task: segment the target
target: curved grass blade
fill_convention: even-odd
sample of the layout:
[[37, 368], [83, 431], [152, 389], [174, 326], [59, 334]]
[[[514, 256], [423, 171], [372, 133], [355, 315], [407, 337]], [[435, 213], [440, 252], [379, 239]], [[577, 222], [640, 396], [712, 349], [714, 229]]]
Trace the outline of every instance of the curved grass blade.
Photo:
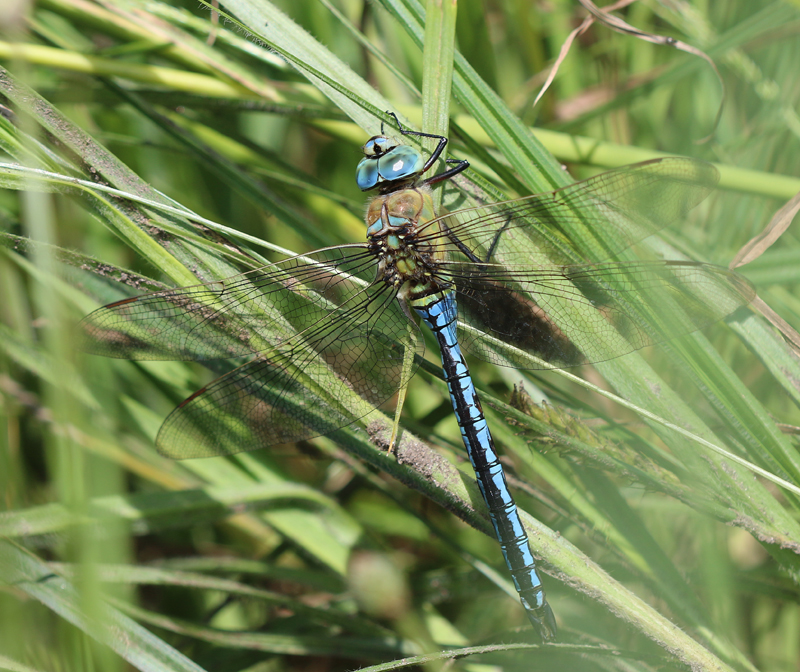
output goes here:
[[109, 647], [130, 664], [143, 672], [204, 672], [202, 668], [161, 639], [151, 633], [117, 610], [105, 604], [99, 605], [97, 612], [90, 614], [85, 611], [85, 601], [70, 582], [54, 573], [46, 564], [29, 552], [7, 541], [0, 541], [0, 579], [7, 585], [11, 585], [38, 601], [97, 641]]

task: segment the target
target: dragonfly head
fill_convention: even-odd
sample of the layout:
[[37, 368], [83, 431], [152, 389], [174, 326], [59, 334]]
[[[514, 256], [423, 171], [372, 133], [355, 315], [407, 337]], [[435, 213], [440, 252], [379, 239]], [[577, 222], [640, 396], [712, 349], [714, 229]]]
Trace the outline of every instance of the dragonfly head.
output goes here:
[[382, 135], [377, 135], [369, 139], [361, 149], [365, 157], [379, 157], [387, 153], [395, 148], [402, 143], [395, 138]]
[[364, 156], [356, 170], [356, 181], [361, 191], [368, 191], [379, 186], [383, 188], [397, 184], [404, 184], [414, 181], [422, 171], [424, 163], [421, 153], [411, 146], [402, 144], [398, 139], [386, 136], [379, 135], [369, 139], [362, 149]]

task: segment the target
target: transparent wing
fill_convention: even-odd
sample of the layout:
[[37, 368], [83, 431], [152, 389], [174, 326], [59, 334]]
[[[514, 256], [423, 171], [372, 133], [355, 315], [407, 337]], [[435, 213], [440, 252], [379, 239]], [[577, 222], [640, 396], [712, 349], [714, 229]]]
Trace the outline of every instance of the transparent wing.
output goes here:
[[[81, 321], [79, 328], [80, 347], [88, 353], [110, 357], [139, 360], [203, 360], [238, 357], [259, 352], [322, 319], [325, 309], [344, 305], [358, 296], [374, 277], [375, 260], [362, 244], [319, 250], [311, 254], [297, 256], [216, 282], [161, 291], [116, 302], [97, 309]], [[319, 315], [313, 305], [319, 306], [324, 312]]]
[[583, 243], [577, 260], [603, 261], [686, 216], [690, 210], [707, 197], [718, 181], [718, 171], [709, 163], [687, 158], [670, 157], [628, 166], [601, 174], [558, 190], [479, 208], [460, 210], [430, 223], [421, 233], [423, 241], [449, 249], [454, 245], [463, 253], [485, 262], [505, 264], [527, 264], [531, 262], [567, 264], [576, 262], [575, 249], [566, 241], [580, 239]]
[[199, 360], [257, 354], [255, 358], [218, 379], [183, 402], [164, 422], [157, 438], [157, 447], [162, 454], [178, 459], [229, 454], [317, 436], [354, 422], [388, 399], [413, 375], [415, 366], [403, 368], [404, 357], [422, 354], [422, 341], [396, 299], [396, 292], [383, 282], [375, 282], [375, 260], [362, 246], [343, 246], [292, 258], [219, 282], [159, 292], [112, 304], [90, 314], [82, 323], [84, 349], [95, 354], [136, 359], [182, 359]]
[[[203, 457], [236, 453], [325, 434], [354, 422], [388, 399], [408, 381], [403, 372], [404, 356], [422, 355], [422, 341], [417, 336], [417, 330], [402, 311], [393, 291], [386, 284], [376, 285], [368, 299], [341, 311], [331, 313], [314, 327], [260, 354], [253, 360], [219, 378], [186, 400], [171, 413], [160, 429], [156, 443], [159, 452], [173, 458]], [[407, 375], [414, 375], [415, 364]]]
[[498, 364], [525, 369], [560, 368], [610, 360], [646, 346], [686, 334], [718, 321], [754, 299], [755, 290], [745, 278], [722, 267], [700, 263], [671, 261], [576, 265], [535, 270], [495, 266], [490, 264], [453, 264], [447, 269], [458, 287], [461, 346], [479, 357]]

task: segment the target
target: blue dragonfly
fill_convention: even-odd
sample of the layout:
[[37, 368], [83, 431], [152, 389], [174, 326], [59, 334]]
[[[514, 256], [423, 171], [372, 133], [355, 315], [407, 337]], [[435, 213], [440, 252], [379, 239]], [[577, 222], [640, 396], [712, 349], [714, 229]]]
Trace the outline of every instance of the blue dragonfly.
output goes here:
[[[718, 172], [709, 164], [688, 158], [664, 158], [614, 170], [555, 191], [436, 216], [430, 189], [467, 169], [467, 161], [450, 159], [447, 170], [423, 179], [445, 149], [446, 137], [406, 130], [392, 114], [401, 135], [438, 139], [438, 145], [426, 160], [416, 148], [381, 133], [366, 142], [355, 176], [362, 191], [378, 191], [367, 208], [367, 242], [326, 248], [271, 263], [224, 280], [125, 299], [96, 310], [82, 321], [82, 349], [97, 355], [138, 360], [248, 359], [182, 402], [163, 423], [155, 443], [160, 453], [178, 459], [228, 455], [326, 434], [360, 419], [406, 386], [424, 352], [415, 315], [431, 329], [439, 347], [445, 379], [466, 449], [509, 571], [529, 620], [543, 642], [555, 639], [556, 624], [462, 350], [498, 364], [526, 369], [560, 368], [605, 361], [706, 326], [753, 300], [754, 290], [744, 278], [719, 266], [683, 261], [614, 261], [612, 257], [685, 215], [715, 187]], [[605, 261], [587, 263], [569, 243], [565, 232], [581, 225], [590, 233], [587, 256]]]

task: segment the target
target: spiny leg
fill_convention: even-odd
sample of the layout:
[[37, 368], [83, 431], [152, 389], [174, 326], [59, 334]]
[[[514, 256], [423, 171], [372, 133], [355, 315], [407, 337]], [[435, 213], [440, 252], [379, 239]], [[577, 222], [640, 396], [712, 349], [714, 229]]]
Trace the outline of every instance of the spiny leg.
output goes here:
[[[403, 135], [409, 135], [419, 137], [424, 137], [438, 140], [438, 144], [425, 163], [420, 173], [425, 173], [433, 166], [440, 156], [448, 142], [446, 137], [438, 135], [409, 130], [404, 128], [395, 113], [389, 111], [385, 112], [394, 119], [399, 131]], [[448, 159], [445, 163], [458, 164], [452, 168], [421, 182], [420, 184], [429, 186], [450, 178], [466, 169], [469, 165], [468, 160]]]

